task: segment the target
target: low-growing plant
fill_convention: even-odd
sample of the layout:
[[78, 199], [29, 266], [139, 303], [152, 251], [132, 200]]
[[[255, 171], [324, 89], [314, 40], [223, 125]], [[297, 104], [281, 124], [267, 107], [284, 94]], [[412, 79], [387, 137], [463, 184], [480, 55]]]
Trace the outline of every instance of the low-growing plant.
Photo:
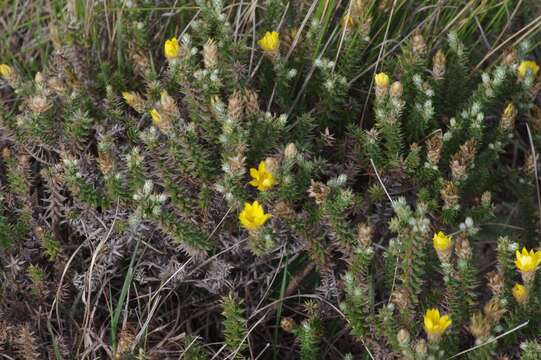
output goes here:
[[539, 19], [532, 16], [525, 1], [427, 1], [426, 8], [411, 0], [392, 1], [230, 2], [197, 0], [184, 3], [135, 1], [53, 3], [46, 29], [40, 69], [22, 54], [1, 47], [0, 170], [0, 350], [7, 358], [224, 359], [260, 358], [339, 359], [541, 359], [541, 198], [538, 154], [541, 150], [540, 77], [535, 55], [539, 42]]

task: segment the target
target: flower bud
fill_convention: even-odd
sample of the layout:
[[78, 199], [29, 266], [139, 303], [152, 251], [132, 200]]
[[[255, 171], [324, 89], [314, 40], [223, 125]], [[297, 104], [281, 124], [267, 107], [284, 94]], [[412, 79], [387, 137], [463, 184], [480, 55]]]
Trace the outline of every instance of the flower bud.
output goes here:
[[203, 47], [203, 61], [206, 69], [212, 69], [216, 67], [218, 60], [218, 49], [214, 40], [215, 39], [209, 39], [205, 45]]
[[296, 326], [296, 322], [290, 317], [284, 317], [281, 321], [280, 323], [283, 330], [287, 332], [292, 332], [293, 330]]
[[416, 32], [413, 37], [412, 40], [412, 49], [414, 53], [421, 56], [425, 54], [427, 48], [426, 43], [423, 36], [420, 32]]
[[377, 74], [376, 74], [374, 78], [375, 83], [376, 87], [376, 97], [381, 97], [387, 94], [388, 89], [389, 87], [390, 79], [388, 75], [385, 73], [381, 72]]
[[43, 72], [37, 72], [34, 78], [34, 80], [37, 86], [42, 88], [45, 83], [45, 79], [42, 73]]
[[481, 203], [483, 207], [488, 208], [491, 206], [492, 200], [492, 196], [491, 192], [487, 191], [486, 191], [482, 194], [481, 199]]
[[398, 341], [401, 345], [405, 345], [409, 344], [410, 340], [410, 333], [405, 329], [400, 329], [397, 335], [397, 339]]
[[323, 183], [311, 180], [311, 185], [308, 190], [308, 193], [309, 197], [314, 198], [315, 201], [318, 205], [323, 203], [326, 199], [330, 191], [329, 187], [324, 184]]
[[490, 301], [485, 304], [483, 308], [483, 311], [485, 315], [492, 324], [496, 324], [499, 322], [506, 310], [502, 305], [502, 304], [499, 298], [495, 297], [493, 297]]
[[457, 255], [459, 259], [463, 260], [467, 260], [471, 259], [472, 253], [471, 245], [470, 244], [467, 238], [463, 236], [460, 236], [457, 241], [455, 246], [455, 250]]
[[504, 280], [503, 276], [497, 271], [493, 271], [487, 274], [488, 286], [494, 296], [498, 296], [501, 295], [505, 287]]
[[444, 53], [440, 48], [436, 53], [433, 58], [433, 71], [432, 69], [433, 76], [436, 80], [440, 80], [443, 79], [446, 71], [446, 58]]
[[510, 66], [516, 62], [517, 60], [517, 55], [515, 51], [514, 50], [510, 50], [509, 52], [508, 50], [504, 57], [504, 64]]
[[486, 339], [490, 335], [491, 325], [487, 318], [482, 315], [484, 314], [478, 312], [472, 315], [468, 329], [473, 336], [477, 339]]
[[36, 95], [31, 97], [29, 102], [28, 104], [31, 111], [38, 114], [46, 112], [51, 106], [51, 105], [48, 100], [44, 95]]
[[228, 110], [227, 108], [229, 118], [234, 121], [238, 121], [242, 116], [244, 108], [244, 100], [242, 95], [240, 91], [236, 91], [229, 97], [228, 102]]
[[509, 130], [513, 128], [514, 126], [517, 113], [516, 107], [511, 103], [509, 103], [504, 110], [504, 111], [501, 118], [500, 127], [504, 130]]
[[284, 152], [284, 156], [288, 159], [291, 159], [296, 157], [298, 153], [298, 151], [294, 143], [289, 143], [286, 147]]
[[419, 340], [418, 340], [415, 346], [415, 351], [417, 354], [422, 356], [423, 355], [427, 354], [428, 348], [426, 341], [427, 340], [421, 339]]
[[529, 293], [527, 288], [523, 285], [522, 284], [516, 283], [512, 289], [513, 298], [514, 297], [518, 304], [524, 304], [527, 302]]
[[402, 96], [403, 90], [403, 86], [401, 82], [397, 81], [394, 81], [390, 88], [390, 96], [394, 98], [399, 98]]
[[362, 247], [367, 248], [371, 245], [372, 241], [373, 232], [373, 228], [370, 225], [362, 223], [357, 226], [357, 238], [358, 242]]

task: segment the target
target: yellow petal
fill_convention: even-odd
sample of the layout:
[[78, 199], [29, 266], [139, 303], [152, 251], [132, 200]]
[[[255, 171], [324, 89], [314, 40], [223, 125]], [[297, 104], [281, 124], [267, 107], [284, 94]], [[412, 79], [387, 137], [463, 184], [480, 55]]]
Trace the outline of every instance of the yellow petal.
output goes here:
[[266, 172], [266, 168], [265, 163], [264, 161], [261, 161], [259, 165], [259, 171], [260, 173], [264, 173]]

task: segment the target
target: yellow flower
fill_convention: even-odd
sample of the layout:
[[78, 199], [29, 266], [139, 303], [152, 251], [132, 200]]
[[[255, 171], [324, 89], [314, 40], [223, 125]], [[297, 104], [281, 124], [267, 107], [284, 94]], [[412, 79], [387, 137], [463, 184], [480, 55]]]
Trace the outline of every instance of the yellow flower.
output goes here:
[[522, 252], [516, 250], [516, 257], [515, 264], [519, 271], [523, 273], [532, 273], [536, 271], [538, 267], [541, 263], [541, 251], [534, 251], [533, 249], [529, 251], [523, 246]]
[[244, 208], [239, 216], [240, 223], [245, 229], [250, 230], [257, 230], [263, 226], [266, 222], [272, 215], [265, 213], [263, 207], [257, 202], [259, 201], [255, 201], [251, 204], [246, 202]]
[[509, 103], [505, 108], [503, 113], [501, 117], [500, 126], [502, 129], [507, 130], [512, 129], [514, 126], [515, 121], [517, 114], [517, 110], [515, 106], [511, 103]]
[[150, 110], [150, 114], [154, 124], [157, 126], [158, 126], [161, 124], [162, 120], [162, 118], [159, 112], [154, 108]]
[[539, 71], [539, 67], [535, 61], [527, 60], [523, 61], [522, 61], [517, 70], [519, 79], [523, 79], [530, 74], [534, 79]]
[[389, 76], [385, 73], [383, 72], [379, 72], [381, 73], [376, 74], [374, 78], [376, 86], [382, 88], [386, 88], [389, 86], [390, 80]]
[[174, 59], [179, 57], [180, 55], [181, 50], [180, 45], [176, 37], [172, 37], [172, 38], [165, 41], [164, 48], [164, 53], [166, 58], [169, 59]]
[[446, 235], [441, 231], [433, 235], [433, 245], [435, 249], [439, 252], [441, 252], [439, 251], [445, 252], [451, 249], [452, 243], [452, 237]]
[[274, 177], [266, 168], [265, 161], [260, 161], [258, 169], [252, 168], [250, 170], [250, 174], [253, 179], [249, 184], [255, 187], [260, 191], [264, 191], [269, 189], [275, 185], [276, 181]]
[[504, 110], [503, 117], [510, 118], [514, 117], [516, 114], [516, 110], [515, 106], [511, 103], [509, 103]]
[[266, 52], [275, 52], [278, 50], [280, 43], [279, 35], [277, 31], [273, 31], [271, 32], [266, 32], [264, 36], [257, 42], [260, 47]]
[[122, 96], [126, 103], [131, 106], [135, 102], [136, 98], [136, 94], [133, 92], [124, 91], [123, 93], [122, 91]]
[[126, 103], [135, 110], [140, 113], [143, 113], [145, 110], [145, 102], [140, 95], [136, 92], [134, 92], [124, 91], [123, 93], [122, 91], [122, 96]]
[[450, 319], [448, 315], [440, 316], [439, 310], [434, 308], [434, 309], [428, 309], [424, 316], [424, 329], [427, 334], [429, 341], [436, 342], [440, 339], [442, 335], [448, 327], [452, 324], [452, 320]]
[[0, 64], [0, 76], [6, 78], [8, 78], [12, 76], [14, 72], [13, 68], [6, 64]]
[[516, 283], [512, 289], [512, 292], [513, 296], [517, 302], [517, 303], [522, 304], [527, 301], [528, 295], [528, 291], [526, 287], [521, 284], [517, 283]]
[[163, 104], [171, 101], [170, 98], [171, 98], [166, 90], [162, 90], [160, 93], [160, 102], [163, 106]]

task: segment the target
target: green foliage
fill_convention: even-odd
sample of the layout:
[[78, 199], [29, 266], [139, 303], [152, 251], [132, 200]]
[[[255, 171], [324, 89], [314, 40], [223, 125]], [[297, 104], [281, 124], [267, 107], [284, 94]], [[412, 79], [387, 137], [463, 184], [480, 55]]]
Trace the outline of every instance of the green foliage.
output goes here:
[[42, 229], [37, 230], [37, 235], [40, 241], [42, 247], [45, 253], [50, 261], [54, 261], [62, 252], [62, 248], [60, 243], [55, 237], [53, 233], [49, 231], [45, 231]]
[[37, 296], [41, 295], [44, 289], [44, 282], [45, 274], [43, 270], [39, 267], [34, 265], [30, 265], [27, 270], [28, 277], [30, 278], [31, 282], [31, 290], [34, 295]]
[[230, 294], [222, 298], [223, 311], [222, 314], [224, 318], [223, 324], [224, 328], [223, 332], [227, 349], [232, 353], [235, 358], [243, 358], [242, 354], [248, 346], [248, 337], [246, 320], [244, 317], [244, 310], [242, 307], [242, 301], [239, 301]]
[[197, 339], [195, 339], [190, 336], [186, 336], [184, 340], [185, 348], [183, 356], [187, 360], [204, 360], [208, 359], [208, 354], [205, 353], [201, 347]]
[[0, 248], [7, 248], [11, 245], [12, 241], [12, 234], [11, 236], [12, 231], [12, 227], [8, 220], [5, 216], [0, 213]]
[[430, 221], [426, 216], [426, 208], [420, 203], [414, 213], [409, 206], [405, 203], [405, 199], [401, 198], [393, 203], [393, 207], [396, 215], [390, 222], [390, 229], [398, 236], [392, 241], [396, 241], [400, 250], [395, 256], [399, 259], [398, 271], [396, 278], [400, 280], [400, 285], [405, 291], [408, 305], [400, 309], [404, 324], [407, 327], [411, 326], [412, 316], [410, 306], [415, 305], [419, 303], [419, 296], [422, 291], [426, 270], [427, 244], [426, 240], [429, 234]]
[[385, 337], [386, 341], [390, 346], [390, 347], [396, 351], [400, 351], [400, 348], [397, 336], [399, 329], [398, 325], [393, 314], [394, 310], [393, 304], [388, 304], [379, 309], [378, 316], [378, 326], [377, 328], [381, 335]]
[[477, 269], [474, 265], [471, 250], [467, 248], [467, 240], [462, 240], [462, 248], [458, 256], [455, 270], [449, 275], [448, 284], [449, 304], [451, 313], [453, 314], [453, 318], [463, 321], [467, 321], [475, 308], [477, 301], [476, 287], [478, 286]]
[[345, 175], [342, 175], [334, 179], [329, 180], [326, 186], [321, 183], [323, 195], [322, 193], [323, 198], [321, 206], [321, 213], [327, 222], [330, 229], [331, 237], [337, 240], [344, 249], [349, 248], [353, 243], [354, 236], [350, 228], [349, 222], [347, 219], [347, 211], [353, 204], [354, 199], [351, 191], [343, 189], [341, 188], [346, 181]]
[[309, 301], [305, 305], [307, 309], [309, 317], [305, 320], [295, 329], [295, 333], [299, 346], [299, 358], [302, 360], [316, 360], [320, 352], [319, 345], [319, 338], [321, 333], [320, 322], [319, 318], [315, 310], [317, 310], [314, 303]]
[[524, 360], [533, 360], [538, 359], [541, 355], [541, 344], [538, 343], [540, 342], [532, 341], [527, 341], [529, 342], [522, 343], [520, 347], [521, 347], [521, 359]]
[[[539, 272], [517, 273], [514, 250], [539, 248], [538, 159], [541, 143], [541, 111], [537, 103], [540, 76], [534, 65], [539, 48], [535, 1], [388, 0], [294, 2], [275, 0], [256, 2], [215, 0], [163, 1], [34, 1], [10, 2], [0, 9], [0, 152], [0, 337], [1, 353], [10, 358], [106, 358], [111, 356], [131, 358], [179, 357], [190, 359], [229, 358], [367, 358], [446, 359], [513, 329], [502, 338], [466, 353], [469, 359], [516, 357], [522, 342], [523, 359], [537, 358], [541, 279]], [[259, 202], [271, 220], [249, 227], [238, 218], [246, 203]], [[423, 315], [433, 307], [453, 319], [450, 327], [438, 333], [426, 326]], [[254, 170], [263, 162], [272, 178], [265, 186], [251, 186]], [[452, 239], [445, 249], [431, 238], [440, 230]], [[527, 284], [527, 297], [517, 299], [512, 290], [515, 284]], [[278, 41], [259, 42], [266, 32], [278, 32]], [[291, 319], [282, 330], [277, 327], [278, 319]], [[126, 334], [116, 337], [120, 323]]]
[[[373, 280], [370, 271], [370, 267], [374, 254], [373, 248], [368, 243], [370, 234], [368, 230], [363, 236], [364, 243], [354, 249], [351, 261], [350, 267], [343, 277], [345, 298], [340, 307], [348, 320], [352, 335], [360, 339], [366, 335], [369, 329], [369, 320], [372, 321], [373, 317], [371, 313], [371, 304], [373, 301], [371, 298], [370, 289]], [[361, 229], [370, 229], [366, 227]]]

